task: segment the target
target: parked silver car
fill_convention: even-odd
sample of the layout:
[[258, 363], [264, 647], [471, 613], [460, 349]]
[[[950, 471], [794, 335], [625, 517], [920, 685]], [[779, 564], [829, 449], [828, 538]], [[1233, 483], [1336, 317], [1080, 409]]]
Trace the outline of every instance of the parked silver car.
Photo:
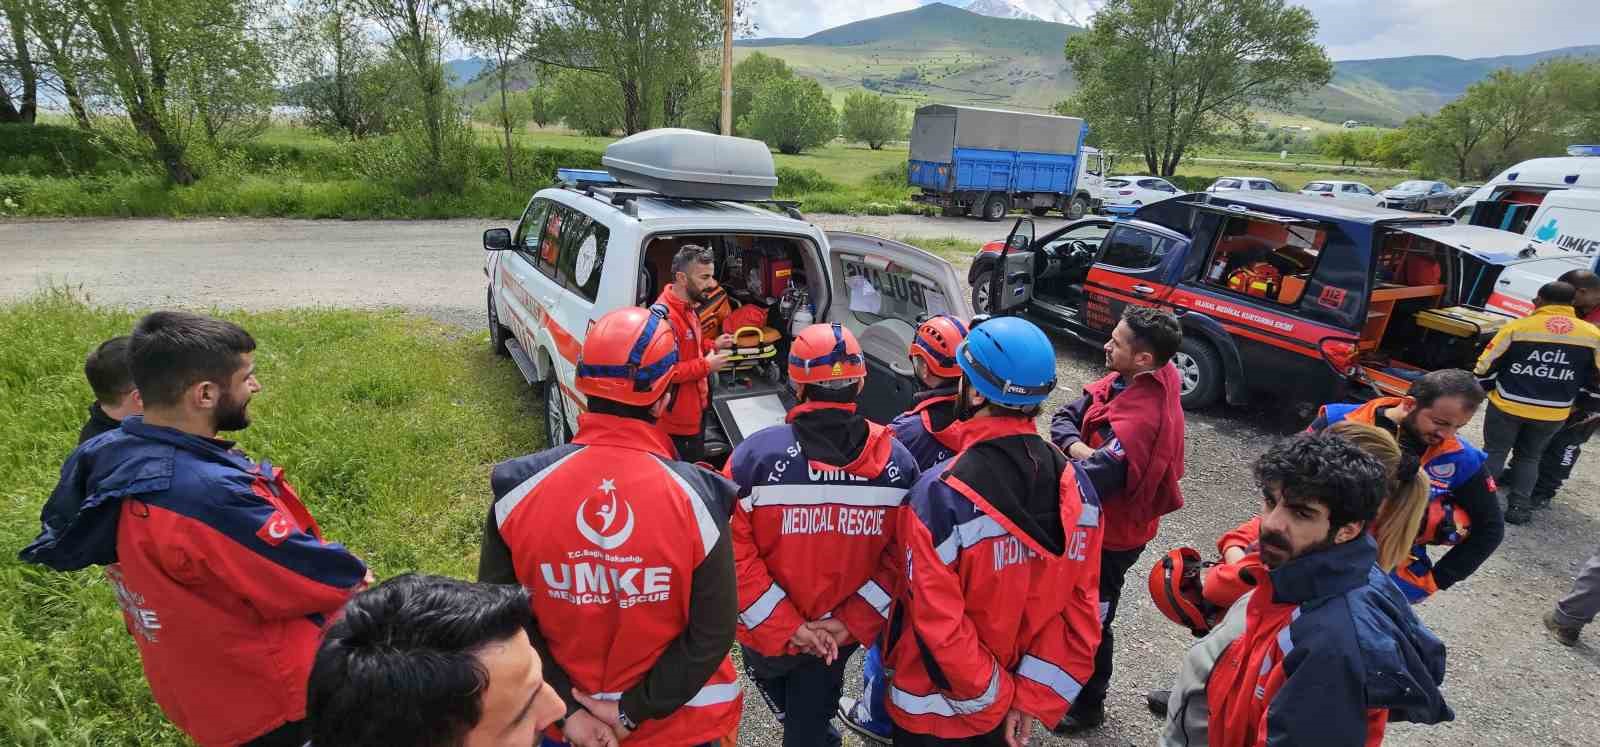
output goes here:
[[1409, 180], [1383, 191], [1380, 195], [1383, 199], [1383, 207], [1414, 212], [1429, 212], [1445, 214], [1454, 206], [1455, 202], [1452, 189], [1444, 182], [1423, 180]]

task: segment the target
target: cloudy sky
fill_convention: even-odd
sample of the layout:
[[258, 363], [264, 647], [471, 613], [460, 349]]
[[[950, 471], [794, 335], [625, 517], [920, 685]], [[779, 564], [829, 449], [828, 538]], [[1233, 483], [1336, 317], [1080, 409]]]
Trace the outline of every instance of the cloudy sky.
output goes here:
[[[1600, 43], [1600, 0], [1289, 0], [1311, 9], [1320, 22], [1320, 40], [1335, 60], [1425, 54], [1443, 54], [1466, 58], [1526, 53], [1561, 47]], [[758, 36], [798, 36], [861, 19], [913, 8], [932, 0], [755, 0], [754, 16], [759, 25]], [[1087, 21], [1097, 0], [1010, 0], [1039, 16], [1066, 22]], [[966, 5], [967, 0], [947, 0], [952, 5]]]

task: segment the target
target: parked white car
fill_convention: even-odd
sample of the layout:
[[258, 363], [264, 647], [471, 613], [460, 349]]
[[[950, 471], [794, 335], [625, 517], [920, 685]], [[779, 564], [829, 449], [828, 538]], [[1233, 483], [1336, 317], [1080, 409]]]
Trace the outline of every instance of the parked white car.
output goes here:
[[1324, 180], [1307, 183], [1298, 193], [1315, 197], [1335, 199], [1370, 206], [1381, 206], [1382, 199], [1375, 190], [1363, 183], [1348, 181], [1331, 181]]
[[1281, 192], [1285, 191], [1272, 180], [1258, 177], [1234, 176], [1224, 176], [1217, 179], [1204, 191], [1209, 192], [1218, 192], [1236, 190], [1248, 190]]
[[1127, 175], [1107, 178], [1102, 193], [1103, 203], [1107, 205], [1138, 206], [1180, 195], [1185, 193], [1163, 178], [1151, 176]]
[[492, 349], [513, 359], [523, 375], [542, 394], [549, 446], [568, 441], [588, 403], [574, 385], [579, 352], [590, 323], [612, 309], [652, 303], [671, 280], [670, 259], [685, 242], [709, 248], [715, 257], [716, 279], [734, 300], [768, 308], [765, 327], [774, 333], [776, 353], [736, 375], [711, 381], [711, 412], [733, 444], [760, 427], [782, 421], [792, 395], [783, 374], [790, 334], [811, 322], [839, 322], [859, 338], [870, 374], [859, 401], [866, 416], [885, 423], [911, 404], [916, 382], [906, 354], [921, 315], [944, 313], [970, 318], [965, 282], [948, 261], [906, 244], [856, 233], [825, 231], [805, 219], [792, 204], [770, 199], [776, 178], [769, 149], [758, 141], [666, 128], [641, 133], [609, 145], [602, 161], [607, 171], [560, 170], [561, 184], [537, 190], [514, 228], [493, 228], [483, 233], [489, 337]]

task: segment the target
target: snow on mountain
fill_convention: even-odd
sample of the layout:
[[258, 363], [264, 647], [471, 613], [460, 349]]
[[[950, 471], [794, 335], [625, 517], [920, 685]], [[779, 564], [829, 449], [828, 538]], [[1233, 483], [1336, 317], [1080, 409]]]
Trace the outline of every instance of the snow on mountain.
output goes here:
[[1039, 16], [1006, 0], [974, 0], [963, 8], [973, 13], [990, 17], [1029, 20], [1045, 20]]

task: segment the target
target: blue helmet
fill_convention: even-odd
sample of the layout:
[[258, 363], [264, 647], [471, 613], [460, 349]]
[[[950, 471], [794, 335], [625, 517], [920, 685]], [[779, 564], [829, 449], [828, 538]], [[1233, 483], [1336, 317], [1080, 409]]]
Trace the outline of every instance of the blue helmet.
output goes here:
[[1032, 323], [1018, 317], [999, 317], [975, 324], [957, 352], [958, 363], [968, 383], [987, 399], [1008, 407], [1028, 407], [1043, 402], [1056, 386], [1056, 359], [1053, 346], [1043, 331]]

